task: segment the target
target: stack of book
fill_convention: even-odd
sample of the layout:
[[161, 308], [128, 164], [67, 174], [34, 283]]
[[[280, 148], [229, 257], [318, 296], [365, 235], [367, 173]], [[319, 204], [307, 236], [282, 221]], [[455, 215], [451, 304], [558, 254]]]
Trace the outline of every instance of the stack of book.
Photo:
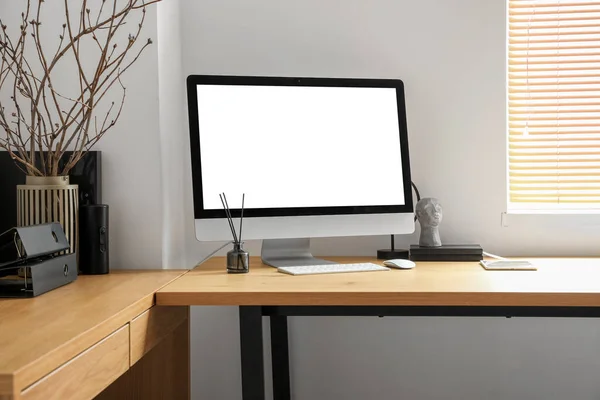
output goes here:
[[481, 246], [476, 244], [470, 245], [444, 245], [437, 247], [427, 247], [416, 245], [410, 245], [410, 260], [415, 261], [479, 261], [483, 259], [483, 250]]

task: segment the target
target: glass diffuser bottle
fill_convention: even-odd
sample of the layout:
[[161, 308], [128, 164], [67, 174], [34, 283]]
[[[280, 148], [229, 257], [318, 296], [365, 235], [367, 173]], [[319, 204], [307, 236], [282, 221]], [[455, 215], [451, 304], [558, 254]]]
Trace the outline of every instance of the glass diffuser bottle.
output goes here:
[[233, 249], [227, 253], [227, 273], [245, 273], [249, 272], [249, 253], [243, 249], [243, 242], [234, 243]]

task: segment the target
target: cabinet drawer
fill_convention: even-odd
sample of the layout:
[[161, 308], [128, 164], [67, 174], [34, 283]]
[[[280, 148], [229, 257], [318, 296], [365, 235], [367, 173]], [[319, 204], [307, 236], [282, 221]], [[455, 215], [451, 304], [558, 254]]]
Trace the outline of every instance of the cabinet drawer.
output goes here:
[[22, 400], [61, 400], [66, 399], [73, 400], [93, 398], [125, 372], [129, 367], [129, 325], [126, 325], [57, 369], [22, 392], [21, 396]]
[[163, 339], [188, 318], [188, 307], [155, 306], [138, 316], [131, 322], [130, 365], [134, 364]]

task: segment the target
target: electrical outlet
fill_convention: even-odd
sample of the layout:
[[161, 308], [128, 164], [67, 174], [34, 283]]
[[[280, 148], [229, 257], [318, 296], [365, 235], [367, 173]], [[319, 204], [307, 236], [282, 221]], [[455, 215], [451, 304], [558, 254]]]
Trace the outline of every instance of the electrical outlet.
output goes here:
[[504, 227], [508, 227], [508, 214], [506, 212], [502, 212], [501, 215], [501, 226]]

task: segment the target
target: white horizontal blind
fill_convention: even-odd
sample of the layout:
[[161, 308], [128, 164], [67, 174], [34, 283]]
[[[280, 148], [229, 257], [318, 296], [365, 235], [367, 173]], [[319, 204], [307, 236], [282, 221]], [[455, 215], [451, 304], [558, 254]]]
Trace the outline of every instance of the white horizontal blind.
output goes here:
[[600, 208], [600, 1], [554, 0], [508, 0], [508, 37], [509, 205], [511, 209], [536, 208], [556, 209], [579, 208]]

